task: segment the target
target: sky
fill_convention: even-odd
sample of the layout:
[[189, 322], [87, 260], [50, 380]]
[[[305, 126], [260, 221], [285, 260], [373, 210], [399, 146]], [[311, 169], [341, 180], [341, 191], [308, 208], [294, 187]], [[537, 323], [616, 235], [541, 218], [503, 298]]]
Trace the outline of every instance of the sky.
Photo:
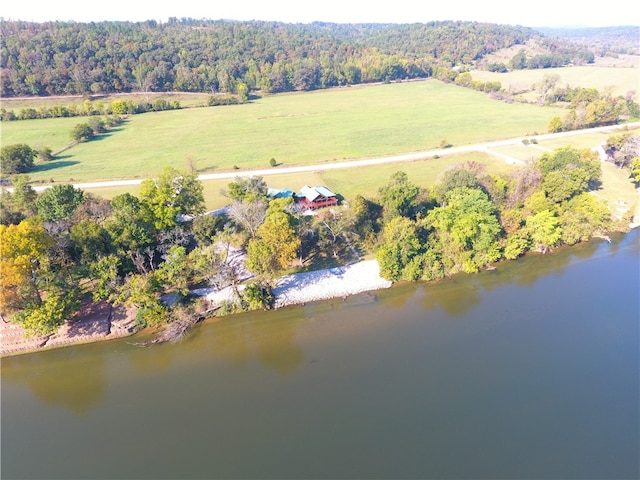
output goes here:
[[111, 0], [107, 2], [68, 0], [10, 0], [1, 3], [0, 16], [6, 20], [20, 20], [42, 22], [57, 20], [83, 22], [116, 21], [137, 21], [154, 20], [165, 23], [169, 17], [203, 19], [262, 20], [295, 23], [309, 23], [315, 21], [342, 23], [419, 23], [446, 20], [473, 21], [526, 26], [530, 27], [583, 26], [595, 27], [625, 25], [640, 25], [640, 18], [636, 13], [635, 0], [610, 0], [605, 3], [570, 0], [534, 0], [530, 2], [515, 2], [511, 0], [465, 0], [461, 1], [441, 0], [321, 0], [317, 1], [301, 0], [157, 0], [153, 2], [137, 0]]

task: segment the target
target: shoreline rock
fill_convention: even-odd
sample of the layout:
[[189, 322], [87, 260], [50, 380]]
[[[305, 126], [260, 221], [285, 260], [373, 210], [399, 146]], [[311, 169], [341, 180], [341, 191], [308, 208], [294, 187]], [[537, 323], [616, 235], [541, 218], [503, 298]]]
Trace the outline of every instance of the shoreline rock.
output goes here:
[[[87, 303], [73, 318], [63, 324], [55, 335], [28, 338], [24, 336], [24, 330], [18, 325], [2, 321], [0, 327], [0, 357], [36, 352], [48, 349], [124, 337], [132, 334], [135, 323], [135, 309], [126, 310], [121, 307], [113, 307], [104, 301], [97, 304]], [[335, 298], [346, 297], [362, 293], [391, 287], [392, 283], [380, 277], [377, 260], [359, 262], [342, 267], [287, 275], [279, 279], [273, 291], [276, 298], [274, 308], [279, 308]], [[218, 291], [204, 288], [193, 292], [205, 296], [214, 305], [233, 298], [231, 287]]]
[[2, 357], [36, 352], [71, 345], [75, 345], [123, 337], [132, 334], [135, 323], [135, 309], [126, 309], [122, 307], [114, 307], [105, 302], [94, 303], [87, 303], [81, 307], [80, 311], [62, 325], [55, 334], [33, 337], [26, 337], [23, 329], [18, 325], [4, 321], [0, 322], [0, 353]]

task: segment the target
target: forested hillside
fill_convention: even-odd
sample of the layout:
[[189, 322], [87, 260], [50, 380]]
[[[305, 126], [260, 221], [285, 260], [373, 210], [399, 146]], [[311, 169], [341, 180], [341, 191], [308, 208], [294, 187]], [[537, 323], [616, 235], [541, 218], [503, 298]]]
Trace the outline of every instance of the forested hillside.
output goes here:
[[[496, 50], [522, 44], [539, 33], [526, 27], [466, 22], [438, 22], [406, 25], [313, 23], [299, 24], [253, 21], [248, 22], [175, 19], [163, 24], [153, 21], [139, 23], [121, 22], [80, 23], [68, 22], [37, 23], [18, 21], [2, 21], [0, 36], [0, 93], [2, 97], [147, 91], [221, 92], [236, 93], [240, 90], [271, 92], [317, 89], [350, 84], [432, 77], [453, 80], [452, 68], [469, 65]], [[568, 62], [585, 58], [585, 49], [555, 42], [552, 49]]]
[[553, 28], [549, 27], [536, 29], [546, 36], [569, 40], [578, 44], [590, 46], [599, 55], [623, 54], [640, 55], [640, 26], [616, 26], [614, 27], [595, 27]]

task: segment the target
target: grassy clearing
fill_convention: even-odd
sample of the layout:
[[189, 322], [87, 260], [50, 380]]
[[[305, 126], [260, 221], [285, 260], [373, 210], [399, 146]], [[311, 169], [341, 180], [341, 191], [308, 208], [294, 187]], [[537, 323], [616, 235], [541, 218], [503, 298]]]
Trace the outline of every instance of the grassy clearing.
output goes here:
[[150, 92], [149, 94], [131, 93], [104, 95], [78, 96], [58, 96], [46, 97], [14, 98], [4, 98], [0, 100], [1, 107], [18, 113], [20, 109], [27, 108], [31, 108], [50, 107], [55, 105], [72, 106], [83, 105], [86, 100], [90, 100], [92, 103], [96, 104], [100, 102], [105, 105], [108, 105], [115, 100], [125, 100], [140, 103], [146, 101], [153, 102], [159, 99], [163, 99], [171, 102], [178, 101], [184, 107], [190, 107], [206, 105], [208, 100], [209, 94], [203, 93], [193, 93], [179, 92], [173, 93], [157, 92], [159, 93]]
[[614, 215], [620, 218], [628, 212], [635, 215], [638, 209], [640, 198], [629, 176], [628, 171], [619, 169], [615, 165], [608, 163], [602, 163], [602, 185], [600, 189], [594, 192], [596, 196], [606, 201], [609, 208]]
[[75, 125], [87, 120], [79, 118], [58, 118], [60, 119], [31, 120], [27, 120], [11, 122], [4, 122], [0, 123], [2, 145], [22, 143], [27, 144], [33, 148], [49, 147], [55, 152], [59, 151], [71, 143], [71, 139], [70, 134]]
[[[144, 178], [159, 172], [166, 166], [181, 168], [193, 162], [200, 173], [231, 170], [235, 166], [242, 168], [266, 168], [271, 158], [286, 166], [405, 153], [437, 148], [445, 141], [453, 145], [471, 144], [483, 141], [545, 132], [550, 119], [564, 112], [560, 109], [498, 102], [481, 93], [432, 80], [420, 82], [337, 89], [265, 97], [249, 104], [236, 106], [178, 110], [131, 116], [118, 131], [68, 150], [62, 159], [37, 168], [30, 174], [33, 180], [87, 181], [129, 178]], [[73, 119], [60, 128], [58, 119], [3, 123], [3, 143], [17, 143], [16, 139], [31, 145], [38, 143], [52, 130], [69, 132], [81, 120]], [[36, 127], [26, 132], [22, 124], [31, 123]]]
[[570, 145], [580, 149], [587, 148], [594, 148], [606, 141], [611, 136], [618, 135], [624, 133], [640, 134], [640, 129], [622, 129], [614, 133], [610, 132], [595, 132], [582, 135], [578, 135], [565, 138], [559, 138], [551, 140], [547, 140], [539, 141], [539, 145], [552, 150], [563, 146]]
[[558, 75], [560, 79], [558, 86], [593, 88], [603, 91], [611, 86], [613, 94], [625, 96], [629, 91], [635, 91], [637, 100], [638, 88], [640, 80], [640, 69], [637, 59], [634, 66], [617, 67], [589, 66], [581, 66], [528, 70], [518, 70], [506, 73], [500, 73], [485, 71], [471, 71], [472, 79], [485, 82], [490, 81], [498, 81], [506, 91], [517, 92], [532, 90], [532, 85], [549, 75]]

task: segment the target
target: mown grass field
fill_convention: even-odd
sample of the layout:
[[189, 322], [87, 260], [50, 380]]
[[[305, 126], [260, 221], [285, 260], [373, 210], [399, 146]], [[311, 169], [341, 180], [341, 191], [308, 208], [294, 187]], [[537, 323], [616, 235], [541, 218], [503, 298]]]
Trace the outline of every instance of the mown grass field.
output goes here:
[[81, 106], [87, 99], [95, 104], [102, 102], [103, 105], [107, 105], [116, 100], [124, 100], [138, 103], [146, 101], [152, 103], [156, 100], [163, 99], [170, 102], [177, 101], [184, 107], [203, 106], [207, 104], [209, 94], [203, 93], [171, 92], [150, 92], [147, 94], [135, 93], [92, 95], [88, 97], [78, 95], [70, 96], [62, 96], [19, 98], [2, 98], [0, 101], [0, 106], [17, 114], [21, 108], [31, 108], [50, 107], [56, 105], [60, 105], [68, 107]]
[[[516, 93], [535, 90], [534, 85], [542, 80], [545, 76], [556, 75], [560, 78], [557, 87], [574, 87], [595, 88], [602, 92], [608, 88], [612, 88], [612, 94], [626, 96], [628, 92], [635, 91], [637, 101], [640, 88], [640, 72], [639, 57], [632, 57], [635, 59], [631, 66], [592, 66], [594, 65], [530, 70], [518, 70], [505, 73], [498, 73], [478, 70], [470, 72], [474, 80], [478, 80], [483, 82], [492, 81], [500, 82], [505, 91]], [[537, 97], [535, 92], [525, 94], [525, 98], [531, 101], [535, 101]]]
[[[291, 173], [267, 176], [263, 177], [269, 186], [275, 188], [289, 188], [298, 192], [304, 184], [313, 185], [326, 185], [346, 201], [351, 201], [359, 194], [372, 199], [377, 197], [379, 188], [388, 182], [392, 174], [398, 171], [405, 171], [411, 181], [423, 188], [428, 188], [436, 184], [442, 174], [451, 166], [468, 161], [474, 161], [484, 164], [488, 173], [506, 173], [514, 167], [500, 159], [480, 152], [447, 156], [410, 162], [370, 166], [365, 168], [318, 171], [310, 173]], [[205, 201], [208, 211], [224, 207], [230, 202], [221, 194], [221, 190], [226, 188], [230, 180], [203, 180]], [[121, 193], [129, 192], [135, 195], [139, 193], [139, 186], [131, 187], [95, 188], [85, 190], [110, 199]]]
[[[364, 158], [439, 148], [443, 142], [459, 145], [545, 132], [550, 119], [565, 112], [556, 108], [498, 102], [481, 93], [432, 80], [419, 82], [346, 88], [265, 97], [248, 104], [237, 106], [189, 109], [135, 115], [108, 134], [65, 151], [57, 161], [38, 166], [30, 175], [34, 181], [79, 182], [129, 178], [145, 178], [157, 174], [166, 166], [182, 168], [188, 163], [194, 164], [199, 173], [232, 170], [235, 165], [241, 169], [268, 168], [271, 157], [284, 166], [338, 161], [349, 158]], [[7, 122], [2, 124], [2, 143], [9, 144], [23, 142], [31, 145], [49, 146], [55, 150], [69, 142], [69, 132], [83, 118]]]

